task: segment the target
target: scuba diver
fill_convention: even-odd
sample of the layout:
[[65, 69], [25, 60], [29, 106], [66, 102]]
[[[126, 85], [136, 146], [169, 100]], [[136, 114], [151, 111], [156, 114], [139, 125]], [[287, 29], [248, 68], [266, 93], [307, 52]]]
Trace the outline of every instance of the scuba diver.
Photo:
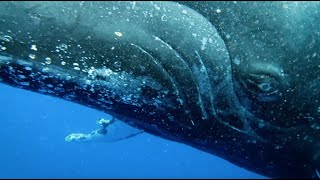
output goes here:
[[[95, 142], [99, 141], [103, 142], [107, 142], [108, 129], [107, 128], [116, 121], [114, 117], [111, 118], [113, 119], [106, 120], [102, 118], [101, 119], [97, 121], [97, 123], [100, 127], [100, 128], [95, 130], [88, 134], [80, 133], [73, 133], [65, 137], [65, 141], [70, 142]], [[136, 130], [133, 132], [129, 132], [123, 137], [119, 137], [116, 139], [112, 139], [111, 141], [113, 142], [118, 141], [123, 139], [127, 139], [131, 137], [135, 136], [144, 132], [145, 131], [140, 130]]]

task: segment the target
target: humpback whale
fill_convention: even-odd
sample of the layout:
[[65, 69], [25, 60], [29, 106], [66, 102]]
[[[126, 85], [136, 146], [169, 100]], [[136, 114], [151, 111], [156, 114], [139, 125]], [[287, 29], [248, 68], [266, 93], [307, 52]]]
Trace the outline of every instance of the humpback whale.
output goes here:
[[234, 164], [254, 172], [273, 178], [314, 178], [319, 177], [320, 164], [319, 149], [320, 81], [319, 38], [318, 3], [258, 2], [207, 2], [203, 4], [194, 2], [24, 2], [3, 2], [0, 6], [0, 82], [12, 86], [64, 99], [105, 112], [130, 125], [146, 132], [163, 138], [182, 143], [223, 158]]

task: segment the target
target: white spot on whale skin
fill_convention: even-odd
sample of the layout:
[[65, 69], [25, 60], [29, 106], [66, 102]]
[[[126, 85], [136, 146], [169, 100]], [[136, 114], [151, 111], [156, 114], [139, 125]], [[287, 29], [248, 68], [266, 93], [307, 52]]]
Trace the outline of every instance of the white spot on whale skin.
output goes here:
[[36, 45], [31, 45], [31, 50], [37, 51], [37, 49]]
[[156, 10], [160, 10], [160, 7], [156, 5], [154, 5], [154, 6]]
[[59, 87], [55, 87], [54, 90], [55, 91], [64, 92], [64, 89]]
[[[58, 45], [60, 46], [56, 46], [56, 51], [59, 52], [59, 49], [60, 50], [64, 51], [68, 49], [68, 46], [67, 45], [63, 43], [63, 44]], [[57, 50], [58, 50], [58, 51], [57, 51]]]
[[25, 79], [26, 77], [23, 75], [19, 75], [17, 76], [21, 79]]
[[162, 15], [161, 17], [161, 21], [167, 21], [167, 19], [166, 15]]
[[5, 47], [0, 45], [0, 49], [4, 51], [8, 48]]
[[18, 84], [24, 85], [22, 86], [27, 86], [31, 85], [27, 82], [21, 82]]
[[35, 59], [37, 57], [33, 54], [29, 54], [29, 58], [31, 59]]
[[62, 61], [61, 64], [62, 65], [66, 65], [66, 62]]
[[30, 67], [25, 67], [25, 70], [30, 71], [33, 69]]
[[42, 72], [48, 72], [49, 70], [49, 68], [48, 67], [44, 67], [42, 70]]
[[201, 50], [205, 50], [205, 47], [207, 43], [208, 39], [205, 37], [204, 36], [202, 40], [201, 43], [202, 41]]
[[11, 42], [12, 41], [12, 37], [8, 35], [2, 35], [4, 36], [0, 36], [0, 40], [6, 42]]
[[120, 32], [115, 32], [115, 35], [119, 37], [122, 37], [124, 35]]
[[78, 67], [74, 67], [75, 70], [80, 70], [80, 68]]
[[239, 57], [237, 56], [233, 59], [233, 63], [237, 65], [240, 65], [241, 61]]
[[67, 76], [66, 79], [66, 80], [70, 80], [72, 77], [71, 76]]
[[55, 87], [51, 84], [47, 84], [46, 86], [50, 88], [51, 88]]

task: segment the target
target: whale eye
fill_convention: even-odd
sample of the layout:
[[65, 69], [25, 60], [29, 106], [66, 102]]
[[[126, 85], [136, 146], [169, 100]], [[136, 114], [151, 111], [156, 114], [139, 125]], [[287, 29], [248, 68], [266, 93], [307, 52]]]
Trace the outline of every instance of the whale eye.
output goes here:
[[258, 83], [258, 87], [261, 88], [259, 89], [265, 92], [269, 92], [273, 87], [272, 86], [269, 82], [263, 82], [259, 84]]
[[264, 74], [248, 74], [247, 76], [242, 79], [242, 84], [249, 93], [260, 101], [266, 102], [273, 101], [277, 99], [279, 95], [279, 84], [276, 79], [270, 75]]

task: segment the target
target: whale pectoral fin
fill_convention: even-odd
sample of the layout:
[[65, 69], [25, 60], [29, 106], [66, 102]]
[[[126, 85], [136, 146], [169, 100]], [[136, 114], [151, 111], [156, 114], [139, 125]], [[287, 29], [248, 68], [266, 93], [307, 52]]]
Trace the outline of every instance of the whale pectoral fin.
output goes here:
[[109, 143], [127, 139], [143, 133], [144, 131], [135, 128], [126, 124], [125, 123], [115, 119], [115, 118], [110, 119], [112, 120], [107, 120], [101, 119], [97, 122], [100, 126], [100, 128], [96, 130], [95, 130], [88, 134], [80, 133], [74, 133], [70, 134], [65, 137], [65, 141], [70, 142], [78, 142], [82, 143], [86, 142], [102, 142]]

